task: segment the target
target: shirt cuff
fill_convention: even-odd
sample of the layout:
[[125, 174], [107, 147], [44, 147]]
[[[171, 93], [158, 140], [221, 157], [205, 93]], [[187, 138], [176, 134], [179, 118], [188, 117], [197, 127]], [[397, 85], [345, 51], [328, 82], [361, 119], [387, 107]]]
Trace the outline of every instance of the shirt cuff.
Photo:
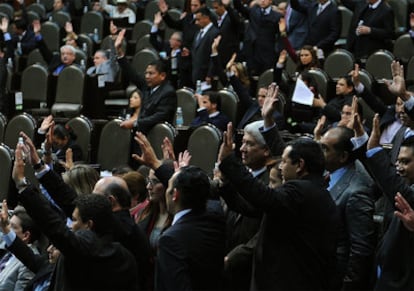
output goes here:
[[363, 135], [359, 137], [352, 137], [351, 139], [351, 143], [354, 145], [353, 150], [355, 150], [359, 148], [365, 144], [368, 141], [369, 137], [367, 133], [365, 131], [364, 135]]
[[364, 86], [362, 82], [361, 82], [357, 85], [359, 86], [355, 86], [355, 91], [359, 94], [361, 94], [364, 90]]
[[4, 240], [7, 247], [10, 247], [15, 240], [16, 239], [16, 235], [14, 231], [13, 230], [9, 230], [11, 231], [7, 234], [4, 234], [3, 236], [3, 240]]
[[234, 72], [230, 70], [231, 71], [227, 71], [226, 74], [228, 78], [232, 78], [230, 77], [235, 76]]
[[211, 57], [215, 57], [218, 56], [218, 53], [213, 53], [209, 56]]
[[150, 33], [154, 33], [158, 32], [158, 27], [154, 25], [153, 26], [152, 24]]
[[11, 37], [10, 33], [6, 32], [3, 36], [4, 36], [4, 41], [8, 41], [11, 40]]
[[262, 126], [264, 127], [259, 128], [259, 131], [262, 133], [264, 133], [274, 128], [275, 126], [276, 128], [276, 123], [273, 123], [273, 125], [269, 127]]
[[204, 107], [201, 107], [197, 109], [197, 112], [205, 111], [208, 110]]
[[41, 41], [43, 39], [42, 35], [36, 35], [35, 38], [36, 41]]
[[366, 157], [369, 158], [370, 158], [380, 151], [383, 150], [382, 147], [377, 147], [373, 148], [367, 151], [366, 153]]
[[37, 179], [38, 179], [42, 178], [45, 174], [49, 172], [52, 169], [49, 167], [50, 166], [46, 164], [43, 169], [37, 172], [35, 172], [35, 175]]
[[411, 110], [414, 106], [414, 96], [410, 96], [410, 98], [406, 101], [405, 101], [404, 105], [406, 109]]

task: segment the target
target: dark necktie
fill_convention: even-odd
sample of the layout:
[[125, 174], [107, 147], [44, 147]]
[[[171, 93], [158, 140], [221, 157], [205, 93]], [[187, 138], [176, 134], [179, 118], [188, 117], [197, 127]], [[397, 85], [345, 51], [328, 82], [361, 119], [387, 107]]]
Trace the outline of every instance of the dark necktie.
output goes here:
[[203, 30], [201, 29], [198, 34], [196, 38], [196, 43], [195, 41], [196, 48], [200, 43], [202, 38], [203, 32]]
[[3, 270], [6, 266], [8, 262], [12, 256], [12, 253], [11, 252], [7, 252], [2, 258], [0, 261], [0, 272], [4, 271]]

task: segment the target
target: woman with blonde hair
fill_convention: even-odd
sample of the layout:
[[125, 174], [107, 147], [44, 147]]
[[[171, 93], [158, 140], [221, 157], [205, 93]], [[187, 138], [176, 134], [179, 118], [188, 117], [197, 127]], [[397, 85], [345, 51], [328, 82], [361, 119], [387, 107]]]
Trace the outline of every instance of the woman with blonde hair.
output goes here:
[[93, 189], [96, 183], [99, 179], [99, 174], [97, 170], [88, 165], [82, 164], [77, 164], [63, 174], [63, 178], [64, 182], [70, 186], [78, 195], [89, 194], [93, 192]]

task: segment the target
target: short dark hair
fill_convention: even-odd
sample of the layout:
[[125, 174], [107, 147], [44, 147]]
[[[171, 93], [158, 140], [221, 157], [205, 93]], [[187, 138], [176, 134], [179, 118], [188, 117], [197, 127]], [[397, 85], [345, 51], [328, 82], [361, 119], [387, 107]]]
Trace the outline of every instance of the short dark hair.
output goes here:
[[102, 193], [106, 196], [112, 195], [117, 201], [123, 209], [128, 208], [130, 208], [131, 204], [131, 195], [129, 191], [119, 184], [115, 182], [108, 184], [105, 188], [104, 193]]
[[166, 65], [163, 61], [159, 60], [153, 60], [155, 61], [151, 61], [147, 66], [153, 66], [158, 73], [167, 73], [167, 69]]
[[26, 30], [27, 28], [27, 23], [25, 19], [21, 18], [20, 19], [16, 19], [14, 22], [15, 26], [17, 29]]
[[86, 195], [82, 195], [77, 197], [75, 201], [75, 206], [78, 210], [81, 218], [83, 222], [87, 222], [89, 220], [93, 220], [93, 226], [92, 230], [99, 235], [109, 234], [113, 232], [113, 217], [111, 204], [108, 198], [103, 195], [88, 194]]
[[286, 146], [291, 146], [291, 150], [288, 155], [288, 156], [295, 165], [301, 159], [303, 159], [305, 163], [305, 167], [310, 174], [323, 175], [325, 168], [325, 160], [324, 155], [321, 148], [319, 144], [310, 138], [302, 137], [289, 142]]
[[208, 7], [203, 6], [199, 8], [196, 12], [196, 14], [199, 13], [203, 15], [203, 16], [207, 16], [211, 21], [212, 19], [212, 13]]
[[32, 243], [39, 239], [41, 235], [41, 233], [40, 229], [35, 222], [28, 214], [24, 208], [20, 206], [18, 206], [14, 209], [13, 214], [13, 216], [16, 216], [20, 221], [21, 227], [23, 232], [29, 231], [30, 233], [30, 238], [29, 243]]
[[54, 126], [53, 135], [57, 136], [58, 138], [63, 139], [67, 137], [69, 139], [75, 140], [77, 139], [77, 135], [73, 132], [72, 128], [68, 125], [66, 125], [58, 124]]
[[217, 110], [220, 111], [221, 109], [221, 97], [219, 93], [212, 91], [208, 91], [203, 94], [209, 96], [209, 100], [212, 104], [216, 104], [217, 106]]
[[414, 136], [411, 136], [407, 138], [401, 143], [401, 147], [410, 147], [413, 151], [414, 154]]
[[208, 177], [203, 170], [198, 167], [192, 166], [188, 166], [181, 168], [176, 177], [173, 184], [173, 187], [180, 191], [180, 202], [181, 206], [185, 209], [191, 209], [194, 211], [201, 211], [205, 210], [207, 201], [210, 191], [210, 183]]

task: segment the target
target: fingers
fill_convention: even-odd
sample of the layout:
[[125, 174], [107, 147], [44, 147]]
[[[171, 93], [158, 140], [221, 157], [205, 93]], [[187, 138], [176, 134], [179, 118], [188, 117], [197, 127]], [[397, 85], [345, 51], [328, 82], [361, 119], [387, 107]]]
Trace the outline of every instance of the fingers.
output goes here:
[[227, 126], [227, 129], [225, 137], [225, 143], [227, 146], [232, 145], [233, 141], [233, 127], [231, 122], [229, 122]]
[[396, 205], [398, 209], [404, 213], [410, 211], [412, 211], [412, 209], [410, 205], [404, 197], [398, 192], [395, 197]]

